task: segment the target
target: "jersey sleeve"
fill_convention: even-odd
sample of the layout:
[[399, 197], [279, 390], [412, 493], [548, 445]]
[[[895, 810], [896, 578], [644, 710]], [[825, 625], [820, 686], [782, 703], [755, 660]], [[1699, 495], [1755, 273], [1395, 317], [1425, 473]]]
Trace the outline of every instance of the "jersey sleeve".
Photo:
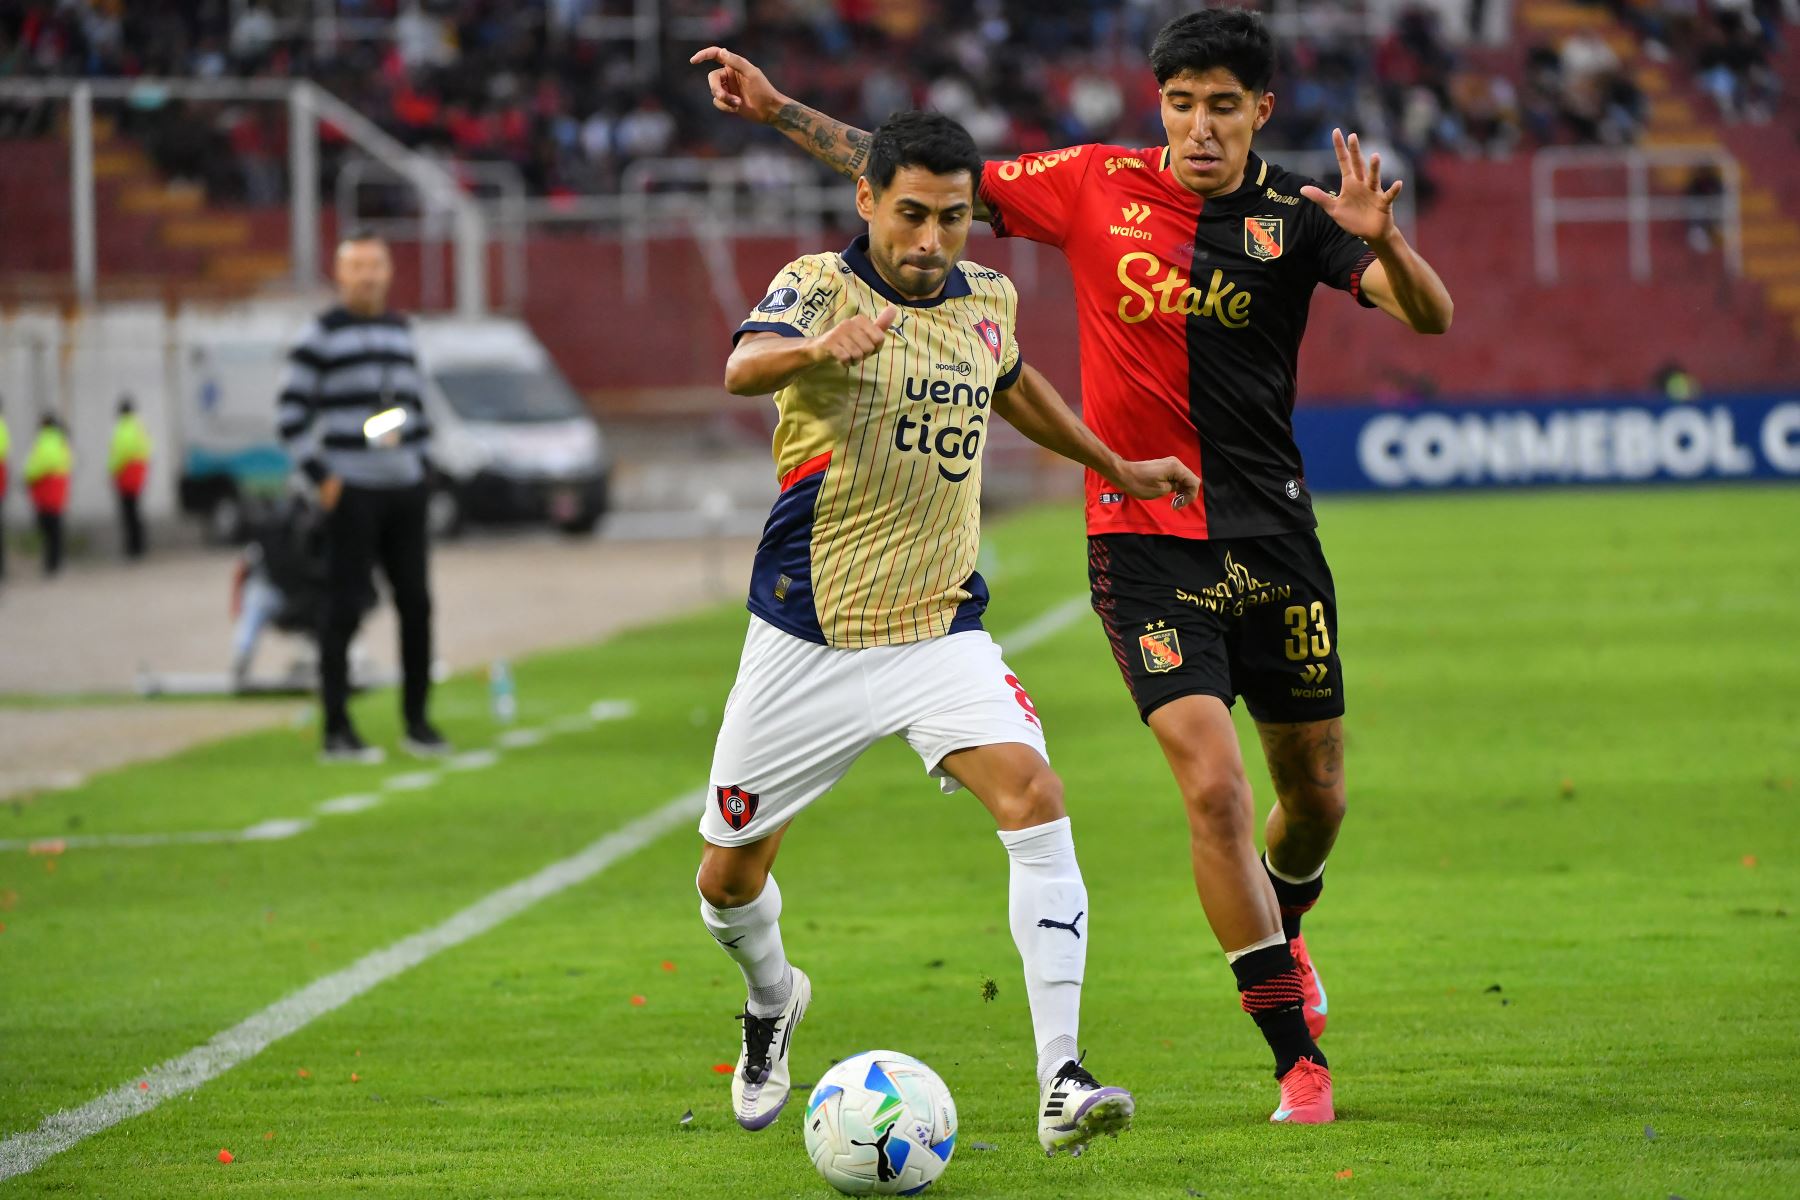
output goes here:
[[[1305, 243], [1309, 250], [1317, 281], [1338, 290], [1347, 291], [1364, 307], [1376, 307], [1361, 291], [1363, 273], [1375, 260], [1375, 254], [1364, 241], [1347, 232], [1316, 204], [1303, 198], [1300, 216]], [[1325, 190], [1324, 185], [1315, 181], [1306, 181]]]
[[1006, 284], [1008, 311], [1004, 345], [1001, 358], [1001, 371], [994, 387], [995, 394], [1011, 388], [1018, 383], [1024, 365], [1021, 348], [1017, 338], [1017, 324], [1018, 296], [1009, 279]]
[[763, 332], [794, 338], [812, 336], [831, 327], [846, 291], [837, 274], [830, 266], [830, 256], [813, 255], [790, 262], [771, 281], [766, 294], [732, 335], [734, 344], [746, 333]]
[[1076, 201], [1098, 154], [1095, 144], [1054, 151], [1031, 153], [1012, 160], [987, 162], [984, 166], [978, 194], [990, 212], [989, 223], [997, 236], [1018, 236], [1060, 247], [1069, 228]]

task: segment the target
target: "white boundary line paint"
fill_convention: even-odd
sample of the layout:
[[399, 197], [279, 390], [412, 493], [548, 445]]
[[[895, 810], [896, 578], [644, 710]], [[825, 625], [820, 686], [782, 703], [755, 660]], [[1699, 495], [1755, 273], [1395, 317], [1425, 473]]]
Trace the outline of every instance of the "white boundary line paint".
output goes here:
[[[372, 953], [278, 1001], [203, 1044], [79, 1106], [47, 1116], [35, 1130], [15, 1134], [0, 1142], [0, 1181], [29, 1172], [87, 1138], [197, 1088], [320, 1017], [338, 1009], [379, 984], [488, 931], [539, 902], [590, 879], [693, 816], [705, 803], [706, 791], [683, 794], [578, 852], [482, 899], [439, 924]], [[1074, 623], [1086, 606], [1085, 597], [1075, 597], [1034, 619], [1008, 639], [1015, 652], [1027, 651]], [[265, 822], [232, 836], [242, 840], [256, 833], [265, 838], [289, 836], [313, 825], [309, 819]], [[584, 721], [606, 720], [596, 704]]]
[[316, 813], [323, 815], [343, 815], [366, 811], [380, 805], [383, 798], [375, 794], [350, 794], [321, 802], [315, 809]]
[[586, 714], [575, 714], [556, 719], [544, 727], [547, 733], [556, 735], [587, 731], [595, 724], [594, 718]]
[[0, 839], [0, 852], [25, 850], [33, 854], [59, 854], [69, 849], [94, 848], [136, 848], [188, 844], [212, 844], [283, 840], [307, 831], [316, 823], [311, 818], [276, 818], [237, 831], [190, 831], [167, 833], [109, 834], [58, 836], [29, 839]]
[[370, 953], [349, 966], [296, 991], [184, 1054], [173, 1058], [78, 1107], [47, 1116], [36, 1129], [7, 1137], [0, 1145], [0, 1181], [32, 1171], [53, 1156], [110, 1127], [197, 1088], [311, 1022], [347, 1004], [379, 984], [488, 931], [539, 902], [586, 881], [680, 824], [695, 819], [704, 801], [704, 793], [690, 792], [670, 801], [573, 855], [491, 894], [439, 924]]
[[603, 700], [593, 703], [588, 710], [588, 717], [595, 722], [603, 722], [626, 719], [636, 714], [637, 707], [635, 702], [628, 700]]
[[1079, 618], [1090, 610], [1090, 599], [1085, 594], [1073, 596], [1035, 618], [1001, 641], [1003, 652], [1023, 653], [1048, 640], [1075, 623]]
[[[310, 818], [273, 818], [239, 831], [194, 831], [56, 836], [27, 839], [0, 839], [0, 852], [61, 853], [69, 849], [96, 848], [147, 848], [173, 845], [210, 844], [281, 840], [309, 831], [316, 823]], [[636, 713], [636, 703], [626, 700], [603, 700], [594, 702], [588, 710], [562, 719], [570, 723], [568, 731], [590, 729], [596, 723], [629, 718]], [[379, 807], [384, 798], [378, 794], [353, 794], [323, 801], [313, 809], [319, 815], [347, 815]], [[435, 771], [416, 771], [389, 777], [381, 786], [390, 791], [419, 791], [435, 785], [442, 777]], [[447, 759], [446, 768], [463, 772], [494, 766], [501, 757], [496, 749], [478, 749]], [[548, 739], [546, 731], [526, 728], [504, 732], [496, 741], [507, 749], [530, 748]]]

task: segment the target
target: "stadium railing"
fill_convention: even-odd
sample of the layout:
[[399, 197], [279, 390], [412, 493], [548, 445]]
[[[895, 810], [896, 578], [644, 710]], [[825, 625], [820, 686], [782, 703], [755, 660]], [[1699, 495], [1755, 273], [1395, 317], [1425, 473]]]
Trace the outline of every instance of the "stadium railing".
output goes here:
[[[458, 313], [471, 316], [487, 311], [486, 253], [489, 237], [487, 216], [478, 200], [465, 194], [453, 174], [440, 163], [408, 149], [328, 91], [308, 81], [139, 79], [0, 79], [0, 100], [27, 103], [57, 102], [69, 105], [73, 285], [76, 298], [91, 305], [98, 295], [98, 247], [94, 150], [94, 101], [180, 100], [283, 103], [289, 114], [289, 179], [317, 179], [320, 122], [326, 122], [358, 149], [386, 166], [420, 194], [421, 210], [448, 212], [455, 246], [455, 302]], [[314, 187], [289, 187], [291, 266], [294, 285], [303, 291], [315, 288], [320, 280], [319, 197]]]
[[[1652, 278], [1650, 226], [1657, 222], [1714, 222], [1718, 227], [1726, 271], [1734, 278], [1743, 276], [1741, 173], [1736, 158], [1722, 147], [1697, 145], [1636, 148], [1552, 147], [1535, 152], [1532, 163], [1532, 190], [1535, 268], [1540, 282], [1553, 285], [1559, 278], [1557, 235], [1561, 225], [1624, 224], [1628, 227], [1631, 276], [1640, 283]], [[1702, 169], [1715, 172], [1721, 189], [1714, 195], [1656, 194], [1656, 176], [1682, 171], [1685, 178]], [[1558, 194], [1559, 178], [1575, 171], [1616, 184], [1622, 172], [1623, 186], [1603, 195], [1567, 196]]]
[[[455, 212], [422, 193], [416, 213], [398, 216], [364, 205], [368, 188], [386, 186], [404, 178], [384, 159], [360, 158], [341, 165], [335, 183], [337, 229], [368, 228], [393, 242], [413, 242], [418, 245], [419, 307], [433, 312], [451, 308], [443, 268], [446, 250], [454, 245]], [[500, 250], [498, 307], [505, 312], [520, 312], [526, 300], [528, 211], [527, 189], [523, 177], [511, 163], [459, 161], [452, 165], [463, 196], [481, 209], [491, 242]]]

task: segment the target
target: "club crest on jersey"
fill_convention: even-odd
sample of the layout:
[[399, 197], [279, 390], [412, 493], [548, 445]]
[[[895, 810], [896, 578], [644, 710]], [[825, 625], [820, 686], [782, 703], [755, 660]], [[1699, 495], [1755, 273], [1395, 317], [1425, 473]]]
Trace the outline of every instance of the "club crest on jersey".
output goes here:
[[1003, 344], [1001, 327], [991, 319], [984, 319], [974, 325], [974, 329], [980, 336], [997, 363], [1001, 360]]
[[715, 787], [716, 798], [722, 818], [734, 830], [741, 830], [754, 818], [759, 805], [760, 795], [748, 792], [736, 785]]
[[1250, 257], [1263, 261], [1279, 258], [1283, 252], [1283, 219], [1272, 217], [1245, 217], [1244, 222], [1244, 250]]
[[1152, 673], [1166, 673], [1174, 670], [1182, 665], [1183, 659], [1179, 644], [1178, 631], [1172, 627], [1145, 633], [1140, 636], [1140, 645], [1146, 670]]

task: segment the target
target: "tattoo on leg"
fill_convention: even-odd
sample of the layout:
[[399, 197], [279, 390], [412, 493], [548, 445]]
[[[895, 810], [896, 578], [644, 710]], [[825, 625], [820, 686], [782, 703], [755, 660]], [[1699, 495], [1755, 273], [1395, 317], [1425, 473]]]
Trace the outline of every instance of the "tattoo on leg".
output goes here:
[[1304, 787], [1326, 792], [1341, 785], [1343, 772], [1343, 748], [1341, 719], [1292, 725], [1258, 725], [1272, 779], [1278, 795], [1288, 795]]

